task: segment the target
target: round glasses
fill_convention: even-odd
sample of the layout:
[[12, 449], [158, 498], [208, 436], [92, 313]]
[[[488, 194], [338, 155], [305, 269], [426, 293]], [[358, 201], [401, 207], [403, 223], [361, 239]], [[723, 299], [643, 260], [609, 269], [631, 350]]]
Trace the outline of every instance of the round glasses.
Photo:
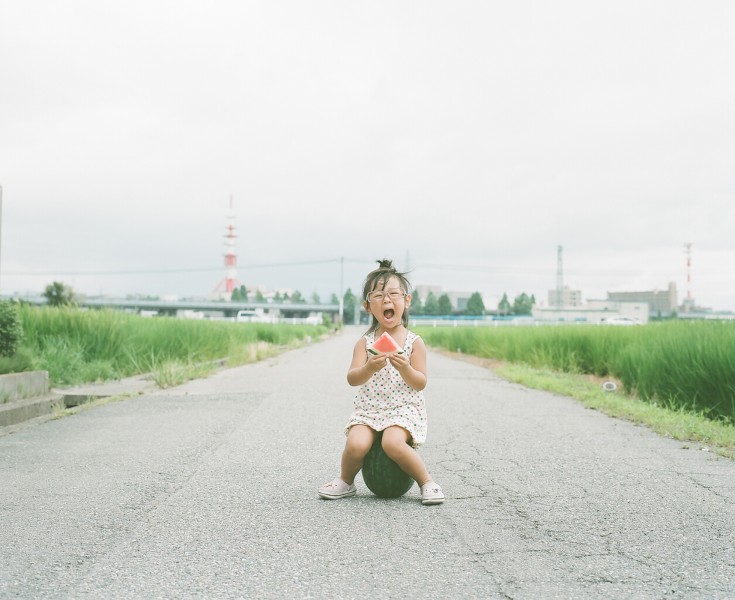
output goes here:
[[367, 301], [370, 302], [380, 303], [384, 300], [386, 296], [390, 298], [391, 301], [397, 301], [400, 299], [405, 298], [407, 294], [403, 290], [397, 289], [392, 290], [378, 290], [370, 292], [367, 296]]

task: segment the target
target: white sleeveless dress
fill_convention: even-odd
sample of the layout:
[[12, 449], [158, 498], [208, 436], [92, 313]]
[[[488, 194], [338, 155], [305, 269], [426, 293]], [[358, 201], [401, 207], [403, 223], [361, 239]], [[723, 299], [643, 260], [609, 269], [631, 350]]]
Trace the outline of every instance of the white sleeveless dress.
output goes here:
[[[364, 424], [377, 431], [381, 431], [392, 425], [399, 425], [411, 434], [410, 444], [416, 449], [425, 442], [427, 433], [427, 417], [423, 392], [412, 389], [402, 378], [397, 370], [388, 362], [386, 366], [375, 374], [359, 388], [354, 401], [354, 408], [345, 430], [345, 435], [353, 425]], [[403, 350], [410, 359], [414, 341], [420, 337], [409, 330]], [[365, 335], [367, 347], [371, 347], [374, 341], [374, 331]]]

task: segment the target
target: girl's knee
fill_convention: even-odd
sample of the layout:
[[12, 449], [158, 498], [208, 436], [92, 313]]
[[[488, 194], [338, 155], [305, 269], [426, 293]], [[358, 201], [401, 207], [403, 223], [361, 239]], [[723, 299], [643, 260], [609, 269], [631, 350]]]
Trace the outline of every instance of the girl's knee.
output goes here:
[[382, 441], [382, 447], [388, 456], [394, 455], [398, 453], [404, 452], [406, 448], [409, 448], [408, 443], [411, 435], [403, 428], [396, 426], [388, 428], [384, 431]]
[[345, 451], [352, 457], [361, 458], [365, 456], [369, 451], [372, 445], [372, 443], [361, 440], [348, 440], [345, 447]]
[[357, 430], [351, 430], [346, 440], [345, 450], [349, 455], [358, 458], [362, 458], [367, 454], [372, 446], [374, 439], [374, 432], [373, 434], [369, 431]]

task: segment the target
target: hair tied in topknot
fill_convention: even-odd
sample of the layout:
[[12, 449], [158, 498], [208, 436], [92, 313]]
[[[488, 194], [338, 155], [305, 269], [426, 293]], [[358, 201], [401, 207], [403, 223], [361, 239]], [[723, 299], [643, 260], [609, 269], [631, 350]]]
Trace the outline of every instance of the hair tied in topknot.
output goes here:
[[[407, 278], [405, 273], [399, 272], [393, 265], [393, 260], [385, 259], [375, 261], [380, 265], [368, 274], [363, 283], [363, 292], [362, 297], [367, 309], [368, 303], [368, 299], [370, 292], [376, 289], [383, 290], [391, 278], [395, 277], [406, 295], [410, 295], [411, 285]], [[367, 333], [376, 331], [379, 326], [377, 318], [373, 314], [371, 326]], [[408, 327], [408, 304], [404, 310], [401, 321], [404, 327]]]

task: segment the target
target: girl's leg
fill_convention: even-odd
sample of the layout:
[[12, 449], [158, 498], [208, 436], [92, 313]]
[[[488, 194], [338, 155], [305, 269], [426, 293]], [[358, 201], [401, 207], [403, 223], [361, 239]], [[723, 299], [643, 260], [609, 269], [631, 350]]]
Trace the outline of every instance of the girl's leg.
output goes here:
[[348, 484], [353, 484], [356, 475], [362, 467], [364, 459], [372, 446], [377, 433], [371, 428], [365, 425], [358, 424], [351, 427], [348, 433], [347, 439], [343, 453], [341, 463], [341, 479]]
[[427, 470], [420, 456], [408, 443], [411, 434], [406, 430], [399, 426], [392, 426], [383, 431], [382, 446], [387, 456], [397, 463], [400, 468], [411, 477], [421, 486], [432, 479]]

